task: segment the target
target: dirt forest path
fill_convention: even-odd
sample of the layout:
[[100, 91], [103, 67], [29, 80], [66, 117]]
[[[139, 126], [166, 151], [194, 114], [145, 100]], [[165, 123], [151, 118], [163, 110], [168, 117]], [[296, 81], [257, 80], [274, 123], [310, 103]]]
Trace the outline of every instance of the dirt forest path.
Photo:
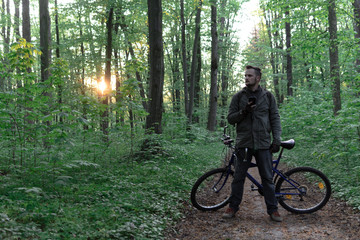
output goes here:
[[[342, 202], [331, 198], [325, 207], [315, 213], [299, 215], [291, 213], [279, 206], [279, 211], [285, 220], [281, 223], [273, 222], [266, 213], [266, 209], [263, 197], [256, 192], [249, 191], [251, 183], [248, 179], [245, 184], [243, 204], [242, 202], [240, 209], [235, 218], [228, 220], [220, 218], [225, 209], [211, 212], [202, 212], [191, 206], [190, 200], [186, 202], [186, 217], [170, 230], [166, 238], [169, 240], [183, 239], [200, 240], [240, 240], [244, 239], [249, 240], [275, 240], [279, 239], [284, 240], [315, 240], [323, 239], [330, 240], [334, 239], [345, 240], [360, 240], [360, 213], [356, 211]], [[257, 169], [252, 169], [251, 174], [257, 174]]]

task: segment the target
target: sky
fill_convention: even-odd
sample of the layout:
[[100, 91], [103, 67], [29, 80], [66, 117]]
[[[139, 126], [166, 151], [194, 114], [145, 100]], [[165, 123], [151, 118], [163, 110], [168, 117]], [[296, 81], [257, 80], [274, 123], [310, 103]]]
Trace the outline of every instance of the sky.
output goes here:
[[238, 20], [237, 18], [238, 23], [235, 25], [235, 29], [237, 32], [237, 34], [240, 39], [241, 44], [241, 48], [245, 48], [247, 43], [249, 42], [249, 40], [252, 36], [252, 31], [253, 33], [255, 27], [260, 21], [260, 17], [259, 17], [257, 12], [259, 9], [259, 0], [250, 0], [242, 5], [240, 12], [238, 15]]

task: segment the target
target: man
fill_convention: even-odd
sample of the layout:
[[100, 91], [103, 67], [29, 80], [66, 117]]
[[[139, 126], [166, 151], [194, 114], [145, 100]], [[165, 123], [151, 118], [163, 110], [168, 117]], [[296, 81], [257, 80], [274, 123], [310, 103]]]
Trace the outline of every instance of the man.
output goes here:
[[[234, 95], [231, 102], [227, 119], [230, 124], [236, 124], [236, 130], [237, 134], [236, 141], [237, 160], [235, 163], [235, 170], [234, 179], [232, 183], [232, 192], [229, 201], [229, 206], [223, 215], [223, 218], [232, 218], [239, 209], [239, 206], [242, 200], [245, 177], [253, 156], [255, 157], [262, 182], [265, 201], [267, 208], [267, 212], [273, 221], [281, 222], [282, 218], [278, 211], [278, 203], [275, 194], [272, 171], [272, 153], [279, 151], [280, 145], [281, 127], [279, 114], [275, 98], [271, 93], [261, 88], [260, 84], [261, 76], [261, 69], [253, 66], [246, 66], [245, 75], [245, 87], [239, 92]], [[274, 140], [271, 143], [271, 132]]]

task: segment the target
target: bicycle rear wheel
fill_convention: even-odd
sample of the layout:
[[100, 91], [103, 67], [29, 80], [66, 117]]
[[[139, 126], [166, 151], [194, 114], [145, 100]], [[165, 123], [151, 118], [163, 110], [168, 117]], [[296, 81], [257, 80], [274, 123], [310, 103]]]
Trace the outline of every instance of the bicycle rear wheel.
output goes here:
[[231, 184], [233, 180], [233, 171], [228, 172], [228, 168], [219, 168], [210, 171], [201, 176], [196, 182], [193, 187], [191, 193], [191, 201], [194, 207], [200, 210], [204, 211], [215, 210], [219, 209], [223, 207], [227, 204], [230, 197], [231, 191]]
[[276, 184], [276, 193], [280, 194], [279, 199], [279, 204], [287, 210], [294, 213], [311, 213], [316, 211], [320, 209], [325, 206], [329, 199], [331, 194], [331, 186], [329, 181], [327, 177], [320, 171], [316, 169], [308, 167], [299, 167], [290, 170], [284, 174], [288, 178], [279, 178]]

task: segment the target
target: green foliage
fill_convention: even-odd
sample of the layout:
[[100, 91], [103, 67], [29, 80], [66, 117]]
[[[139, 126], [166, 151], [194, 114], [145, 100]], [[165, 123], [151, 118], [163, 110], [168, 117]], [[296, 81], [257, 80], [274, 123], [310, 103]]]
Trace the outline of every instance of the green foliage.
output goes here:
[[[200, 138], [189, 144], [174, 144], [166, 141], [166, 155], [155, 156], [144, 161], [137, 161], [128, 154], [123, 154], [110, 155], [114, 160], [109, 166], [103, 154], [97, 158], [98, 162], [92, 161], [60, 159], [56, 167], [50, 167], [45, 163], [41, 163], [36, 167], [28, 169], [19, 169], [15, 168], [7, 169], [6, 174], [0, 176], [0, 239], [62, 239], [162, 239], [165, 229], [176, 220], [182, 217], [181, 208], [183, 201], [189, 199], [189, 192], [196, 178], [205, 171], [220, 164], [221, 142], [205, 142]], [[109, 148], [105, 152], [111, 152]], [[73, 156], [79, 157], [79, 153]]]
[[283, 132], [283, 138], [294, 138], [297, 144], [294, 150], [288, 152], [287, 154], [292, 155], [287, 160], [290, 165], [306, 165], [321, 169], [329, 178], [332, 183], [335, 195], [346, 200], [355, 207], [360, 209], [360, 194], [359, 190], [360, 162], [360, 141], [359, 137], [360, 119], [360, 99], [355, 97], [352, 92], [343, 92], [343, 108], [335, 118], [332, 114], [332, 104], [330, 91], [325, 90], [317, 93], [306, 91], [301, 91], [298, 97], [289, 100], [289, 102], [281, 107], [281, 112]]

